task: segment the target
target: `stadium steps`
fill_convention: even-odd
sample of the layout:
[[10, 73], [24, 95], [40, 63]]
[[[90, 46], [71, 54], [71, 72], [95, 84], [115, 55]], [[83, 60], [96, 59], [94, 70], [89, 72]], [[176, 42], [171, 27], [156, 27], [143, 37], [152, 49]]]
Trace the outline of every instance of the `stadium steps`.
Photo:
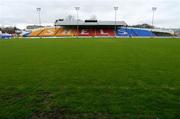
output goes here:
[[52, 28], [47, 28], [42, 32], [41, 33], [39, 36], [42, 37], [54, 37], [56, 32], [58, 31], [58, 29]]
[[55, 36], [59, 37], [72, 36], [70, 37], [75, 36], [75, 30], [73, 29], [68, 29], [60, 28], [58, 32], [57, 32]]
[[41, 36], [40, 35], [45, 29], [41, 30], [36, 36], [37, 37]]
[[60, 28], [54, 28], [57, 29], [54, 35], [55, 37], [58, 32], [59, 32]]
[[39, 29], [32, 31], [30, 35], [28, 36], [33, 37], [39, 37], [39, 35], [44, 31], [44, 27], [43, 29]]

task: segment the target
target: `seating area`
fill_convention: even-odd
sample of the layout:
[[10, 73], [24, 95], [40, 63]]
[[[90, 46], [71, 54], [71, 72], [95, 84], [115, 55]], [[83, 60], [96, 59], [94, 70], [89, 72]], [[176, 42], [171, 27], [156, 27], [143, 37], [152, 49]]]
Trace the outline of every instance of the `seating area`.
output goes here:
[[113, 29], [107, 28], [109, 29], [97, 29], [96, 32], [96, 36], [115, 36], [115, 34], [114, 29]]
[[[76, 36], [76, 31], [77, 33], [76, 29], [64, 28], [42, 28], [44, 29], [40, 29], [34, 30], [32, 31], [29, 36], [32, 37], [59, 37], [72, 36]], [[79, 29], [78, 34], [78, 36], [90, 36], [88, 37], [93, 36], [115, 36], [114, 30], [112, 29], [95, 29], [89, 28], [87, 29]]]
[[80, 29], [78, 33], [78, 36], [95, 36], [95, 31], [97, 30], [93, 29]]
[[11, 34], [6, 33], [2, 33], [1, 35], [0, 33], [0, 40], [1, 38], [4, 39], [9, 39], [13, 37]]
[[69, 29], [59, 28], [58, 32], [54, 35], [57, 37], [64, 37], [71, 36], [75, 36], [76, 32], [76, 30], [74, 29]]
[[40, 28], [42, 29], [33, 30], [29, 36], [32, 37], [71, 37], [79, 35], [77, 36], [93, 37], [97, 36], [98, 37], [104, 37], [102, 36], [111, 37], [117, 36], [122, 37], [149, 37], [154, 36], [156, 35], [152, 32], [147, 30], [131, 28], [117, 28], [116, 34], [113, 28], [79, 28], [79, 31], [77, 32], [76, 28]]
[[118, 28], [117, 32], [117, 36], [125, 36], [140, 37], [149, 37], [154, 36], [156, 35], [152, 32], [147, 30], [140, 29], [130, 28]]
[[146, 37], [151, 36], [155, 36], [155, 34], [150, 31], [145, 30], [141, 30], [137, 29], [139, 30], [135, 29], [137, 30], [133, 30], [137, 36], [142, 36]]
[[39, 35], [39, 37], [51, 37], [55, 36], [55, 35], [59, 30], [60, 29], [52, 28], [47, 28], [43, 30]]
[[39, 37], [39, 36], [44, 30], [44, 28], [40, 28], [42, 29], [36, 29], [31, 32], [29, 36], [32, 37]]
[[100, 28], [96, 29], [80, 29], [78, 35], [81, 36], [115, 36], [114, 30], [112, 29], [105, 29]]

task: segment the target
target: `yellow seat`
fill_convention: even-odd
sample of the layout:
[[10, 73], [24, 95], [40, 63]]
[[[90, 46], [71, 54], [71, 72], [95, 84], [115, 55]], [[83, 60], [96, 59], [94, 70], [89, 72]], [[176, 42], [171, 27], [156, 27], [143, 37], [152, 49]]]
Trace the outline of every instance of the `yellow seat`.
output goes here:
[[60, 28], [45, 28], [44, 31], [43, 31], [38, 35], [41, 37], [51, 37], [55, 36], [55, 35], [59, 29]]
[[56, 34], [57, 38], [59, 35], [59, 37], [68, 36], [75, 36], [75, 30], [73, 29], [66, 29], [60, 28], [58, 32]]
[[42, 34], [40, 33], [44, 31], [44, 28], [39, 29], [33, 30], [29, 36], [32, 37], [39, 37], [40, 34]]

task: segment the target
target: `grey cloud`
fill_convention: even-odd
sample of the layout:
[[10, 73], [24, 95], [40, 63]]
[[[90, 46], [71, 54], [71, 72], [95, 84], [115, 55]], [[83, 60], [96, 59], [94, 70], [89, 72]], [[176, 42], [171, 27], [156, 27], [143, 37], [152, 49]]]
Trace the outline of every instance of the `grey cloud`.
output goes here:
[[36, 24], [37, 22], [37, 17], [36, 8], [41, 6], [42, 10], [42, 22], [45, 24], [53, 23], [55, 19], [62, 18], [63, 18], [69, 14], [75, 15], [75, 12], [74, 7], [76, 6], [80, 6], [81, 8], [79, 12], [81, 20], [82, 19], [86, 19], [93, 15], [95, 15], [101, 20], [114, 20], [114, 15], [113, 6], [115, 5], [119, 6], [118, 17], [119, 20], [123, 20], [130, 24], [147, 23], [151, 24], [152, 14], [152, 9], [151, 11], [152, 6], [154, 6], [158, 7], [157, 12], [156, 10], [155, 23], [156, 25], [162, 27], [180, 27], [180, 22], [179, 24], [180, 18], [179, 11], [180, 5], [180, 1], [178, 0], [123, 0], [0, 0], [0, 24], [8, 25], [29, 24]]

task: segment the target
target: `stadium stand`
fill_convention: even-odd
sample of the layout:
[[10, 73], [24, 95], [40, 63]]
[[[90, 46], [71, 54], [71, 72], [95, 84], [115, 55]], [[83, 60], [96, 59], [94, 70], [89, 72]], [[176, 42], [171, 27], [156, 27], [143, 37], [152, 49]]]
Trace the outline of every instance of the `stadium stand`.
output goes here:
[[[115, 36], [114, 27], [115, 22], [113, 21], [106, 21], [90, 20], [84, 20], [86, 21], [80, 20], [78, 22], [79, 29], [77, 32], [76, 28], [77, 30], [77, 22], [71, 21], [67, 21], [63, 19], [59, 19], [61, 20], [56, 20], [55, 25], [56, 26], [62, 27], [66, 29], [67, 28], [74, 29], [74, 33], [70, 35], [80, 36], [91, 37], [97, 36], [98, 37], [105, 36], [106, 37], [110, 36], [114, 37]], [[117, 27], [127, 26], [126, 22], [122, 21], [117, 21], [116, 26], [117, 24]], [[56, 36], [60, 37], [58, 36], [64, 36], [64, 34], [60, 33], [63, 31], [60, 31]]]
[[76, 32], [76, 30], [72, 28], [73, 29], [68, 28], [64, 29], [65, 28], [59, 28], [56, 34], [54, 35], [57, 37], [71, 36], [75, 36]]
[[44, 28], [40, 28], [40, 29], [33, 30], [29, 36], [32, 37], [39, 37], [39, 36], [45, 29]]
[[117, 32], [117, 36], [125, 36], [140, 37], [149, 37], [154, 36], [156, 35], [152, 32], [147, 30], [141, 29], [127, 28], [118, 28]]
[[[103, 36], [112, 37], [116, 36], [116, 35], [120, 37], [148, 37], [155, 36], [155, 34], [153, 32], [143, 29], [128, 28], [122, 27], [117, 29], [116, 33], [115, 33], [113, 28], [91, 28], [85, 27], [87, 28], [79, 28], [78, 35], [79, 36], [93, 37], [95, 36], [99, 37]], [[70, 37], [77, 36], [76, 33], [77, 32], [75, 28], [57, 28], [53, 27], [55, 28], [46, 28], [34, 30], [31, 32], [29, 36], [32, 37], [64, 37], [68, 36]]]
[[2, 39], [11, 39], [13, 37], [12, 34], [4, 33], [0, 36]]
[[137, 36], [145, 36], [143, 37], [155, 36], [155, 34], [150, 31], [139, 29], [135, 29], [133, 30]]
[[88, 37], [92, 36], [95, 36], [95, 31], [97, 30], [90, 28], [85, 28], [87, 29], [84, 28], [82, 29], [80, 29], [78, 35], [79, 36], [90, 36]]
[[60, 37], [71, 36], [75, 36], [75, 30], [73, 29], [55, 28], [56, 27], [52, 28], [43, 28], [35, 30], [32, 31], [29, 36], [32, 37]]
[[60, 29], [56, 28], [45, 28], [39, 35], [39, 37], [51, 37], [55, 36], [55, 35], [58, 31]]
[[115, 33], [113, 29], [109, 28], [107, 29], [96, 29], [96, 36], [115, 36]]
[[120, 28], [118, 29], [117, 30], [116, 35], [119, 36], [124, 36], [122, 37], [129, 36], [129, 34], [126, 29], [122, 29]]
[[[173, 36], [175, 33], [171, 30], [164, 29], [146, 28], [140, 28], [128, 27], [126, 23], [122, 21], [118, 21], [117, 24], [117, 31], [114, 30], [114, 21], [102, 21], [92, 20], [78, 21], [78, 32], [77, 30], [77, 26], [76, 22], [72, 21], [64, 21], [63, 19], [61, 20], [57, 20], [55, 23], [55, 27], [38, 28], [37, 30], [32, 30], [32, 32], [30, 34], [26, 33], [22, 36], [27, 37], [27, 36], [34, 37], [71, 37], [75, 36], [90, 37], [116, 37], [114, 36], [123, 37], [149, 37], [158, 36], [156, 37], [165, 36]], [[146, 23], [145, 26], [147, 26]]]
[[81, 28], [79, 31], [78, 36], [89, 36], [87, 37], [94, 36], [115, 36], [114, 30], [109, 28], [96, 28], [98, 29], [94, 28]]
[[32, 33], [27, 31], [21, 31], [23, 32], [19, 35], [23, 37], [27, 37]]

